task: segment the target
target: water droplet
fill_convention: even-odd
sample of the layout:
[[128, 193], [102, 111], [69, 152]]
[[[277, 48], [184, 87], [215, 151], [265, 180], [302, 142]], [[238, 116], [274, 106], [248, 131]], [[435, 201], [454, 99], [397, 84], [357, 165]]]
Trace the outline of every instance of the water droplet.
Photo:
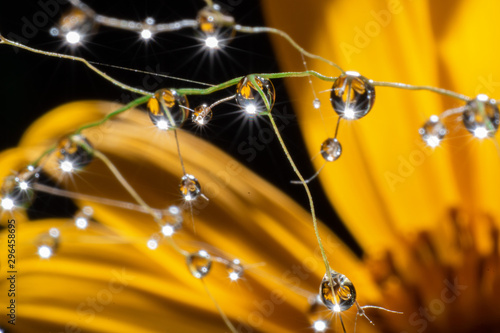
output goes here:
[[323, 142], [321, 146], [321, 154], [326, 161], [331, 162], [336, 160], [341, 156], [342, 152], [342, 147], [339, 141], [335, 138], [329, 138]]
[[189, 174], [185, 174], [181, 179], [181, 182], [179, 187], [180, 189], [181, 194], [186, 201], [192, 201], [196, 199], [200, 196], [201, 192], [201, 187], [198, 181], [194, 176]]
[[207, 124], [212, 118], [213, 114], [212, 109], [207, 106], [206, 104], [203, 104], [195, 108], [191, 118], [193, 122], [201, 126]]
[[355, 72], [347, 72], [337, 78], [333, 85], [331, 93], [331, 103], [335, 112], [342, 118], [353, 120], [366, 116], [373, 106], [375, 99], [375, 88], [370, 84], [366, 78]]
[[435, 147], [439, 146], [441, 142], [447, 133], [447, 130], [444, 124], [440, 120], [438, 116], [433, 115], [423, 126], [423, 127], [419, 129], [419, 133], [426, 144], [430, 147]]
[[2, 201], [2, 207], [5, 209], [11, 209], [15, 207], [28, 208], [35, 198], [35, 193], [33, 189], [33, 185], [39, 177], [39, 173], [36, 173], [34, 168], [27, 167], [22, 169], [18, 172], [16, 174], [7, 176], [4, 180], [0, 192], [5, 202]]
[[147, 243], [147, 247], [152, 250], [153, 250], [157, 249], [158, 245], [159, 245], [157, 239], [151, 238], [153, 239], [149, 239]]
[[[236, 101], [245, 112], [252, 115], [266, 113], [268, 112], [264, 101], [254, 85], [248, 77], [244, 77], [238, 84], [236, 88]], [[275, 90], [271, 81], [265, 78], [255, 77], [255, 81], [258, 86], [263, 92], [270, 106], [270, 110], [273, 108], [275, 100]]]
[[93, 17], [89, 16], [86, 12], [78, 8], [73, 8], [61, 17], [57, 30], [58, 30], [58, 35], [64, 37], [69, 44], [77, 44], [84, 40], [86, 36], [95, 31], [97, 26], [95, 22]]
[[499, 109], [494, 100], [489, 99], [489, 97], [483, 94], [476, 96], [476, 98], [468, 102], [463, 113], [463, 122], [466, 129], [476, 137], [482, 139], [488, 136], [493, 137], [496, 133], [499, 127], [500, 119]]
[[179, 128], [184, 124], [189, 114], [189, 105], [187, 99], [184, 95], [179, 95], [175, 90], [161, 89], [156, 92], [154, 96], [149, 99], [147, 106], [150, 118], [154, 125], [163, 130], [169, 130]]
[[52, 228], [49, 232], [41, 234], [38, 238], [36, 245], [38, 250], [37, 251], [38, 255], [43, 259], [48, 259], [55, 254], [59, 246], [59, 241], [60, 241], [59, 237], [60, 233], [57, 228]]
[[186, 262], [190, 271], [193, 276], [199, 279], [205, 277], [210, 271], [212, 264], [212, 260], [209, 254], [203, 250], [191, 254], [186, 257]]
[[330, 284], [330, 280], [326, 273], [321, 283], [319, 292], [323, 303], [327, 308], [336, 312], [342, 312], [347, 310], [356, 302], [356, 292], [353, 284], [346, 276], [335, 271], [331, 270], [331, 279], [333, 283], [333, 289]]
[[313, 105], [313, 106], [315, 109], [319, 109], [321, 106], [321, 102], [317, 97], [315, 100], [314, 98]]
[[172, 206], [168, 208], [168, 212], [162, 216], [160, 223], [162, 227], [162, 232], [165, 236], [169, 236], [173, 235], [173, 233], [181, 228], [183, 223], [183, 218], [181, 210], [176, 206]]
[[199, 11], [197, 19], [200, 31], [201, 31], [205, 39], [206, 46], [210, 48], [218, 48], [221, 46], [226, 45], [233, 39], [235, 32], [233, 28], [235, 22], [233, 17], [222, 11], [221, 7], [215, 3], [213, 6], [208, 6]]
[[92, 146], [88, 140], [81, 135], [75, 135], [71, 137], [66, 137], [59, 141], [56, 151], [56, 156], [59, 161], [61, 169], [66, 172], [70, 172], [74, 169], [80, 169], [88, 165], [93, 159]]
[[228, 263], [226, 268], [227, 268], [228, 275], [231, 280], [234, 281], [238, 280], [243, 275], [244, 269], [239, 260], [238, 259], [234, 259], [234, 260]]

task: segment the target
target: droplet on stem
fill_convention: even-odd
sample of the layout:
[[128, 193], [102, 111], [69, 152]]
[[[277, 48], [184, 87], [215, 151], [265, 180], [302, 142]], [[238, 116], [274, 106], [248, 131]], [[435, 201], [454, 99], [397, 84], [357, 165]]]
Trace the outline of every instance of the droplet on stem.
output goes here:
[[342, 312], [348, 310], [356, 301], [356, 291], [353, 284], [346, 276], [335, 271], [331, 270], [331, 279], [333, 286], [330, 283], [330, 279], [326, 273], [320, 285], [320, 296], [323, 303], [326, 307], [335, 312]]
[[486, 95], [480, 94], [474, 99], [468, 102], [463, 113], [463, 122], [466, 129], [476, 137], [481, 139], [494, 136], [498, 130], [500, 119], [499, 110], [495, 101], [491, 99]]
[[373, 106], [375, 99], [375, 88], [367, 79], [356, 72], [348, 71], [337, 78], [333, 85], [331, 93], [331, 103], [334, 110], [339, 116], [345, 119], [354, 120], [359, 119], [367, 115]]
[[200, 279], [206, 276], [210, 271], [212, 264], [212, 260], [210, 255], [204, 250], [200, 250], [200, 251], [190, 254], [186, 258], [186, 262], [191, 273], [194, 277]]
[[189, 105], [186, 97], [177, 93], [175, 90], [163, 89], [159, 89], [148, 101], [147, 106], [150, 118], [154, 125], [161, 130], [170, 130], [180, 128], [186, 120], [189, 114]]
[[181, 194], [186, 201], [192, 201], [198, 198], [201, 194], [201, 187], [198, 181], [194, 176], [189, 174], [185, 174], [181, 179], [181, 182], [179, 186]]
[[321, 146], [321, 154], [324, 159], [329, 162], [331, 162], [335, 161], [341, 156], [342, 152], [342, 147], [339, 141], [335, 138], [329, 138], [323, 142]]
[[433, 148], [439, 146], [441, 142], [444, 138], [447, 133], [447, 130], [444, 124], [440, 120], [438, 116], [433, 115], [423, 126], [423, 127], [419, 129], [419, 133], [424, 141], [428, 146]]
[[[266, 106], [266, 104], [261, 96], [255, 86], [248, 77], [244, 77], [238, 84], [236, 88], [236, 101], [247, 114], [256, 115], [268, 113]], [[268, 101], [269, 106], [269, 110], [272, 110], [275, 100], [275, 90], [271, 81], [267, 79], [258, 77], [254, 77], [256, 83]]]

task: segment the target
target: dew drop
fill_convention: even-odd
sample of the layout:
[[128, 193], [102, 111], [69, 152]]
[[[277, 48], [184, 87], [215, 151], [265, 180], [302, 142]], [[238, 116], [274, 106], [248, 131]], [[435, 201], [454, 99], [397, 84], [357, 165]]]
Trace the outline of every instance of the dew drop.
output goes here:
[[315, 100], [314, 98], [313, 105], [313, 106], [315, 109], [319, 109], [321, 106], [321, 102], [317, 97]]
[[355, 72], [346, 72], [337, 78], [333, 85], [331, 93], [331, 103], [335, 112], [341, 117], [346, 119], [353, 120], [359, 119], [367, 115], [373, 106], [375, 99], [375, 89], [366, 78]]
[[228, 273], [229, 278], [233, 281], [237, 281], [243, 275], [244, 269], [239, 260], [238, 259], [234, 259], [234, 260], [228, 263], [226, 268]]
[[[238, 84], [236, 88], [236, 101], [247, 114], [253, 115], [264, 114], [268, 112], [265, 103], [263, 99], [254, 85], [248, 77], [244, 77]], [[275, 102], [275, 90], [271, 81], [265, 78], [255, 77], [255, 81], [258, 86], [263, 92], [267, 100], [271, 111]]]
[[198, 198], [201, 194], [201, 187], [198, 181], [194, 176], [189, 174], [185, 174], [181, 179], [181, 182], [179, 186], [181, 194], [186, 201], [192, 201]]
[[428, 146], [433, 148], [439, 146], [441, 142], [444, 138], [447, 133], [447, 130], [444, 124], [440, 120], [438, 116], [433, 115], [423, 126], [423, 127], [419, 129], [419, 133], [424, 141]]
[[93, 159], [92, 146], [88, 140], [84, 136], [80, 135], [75, 135], [71, 137], [66, 137], [59, 141], [56, 150], [56, 157], [58, 158], [61, 169], [66, 172], [70, 172], [76, 169], [78, 170], [88, 165]]
[[479, 94], [475, 99], [468, 102], [463, 113], [463, 122], [466, 129], [476, 137], [482, 139], [488, 137], [488, 136], [493, 137], [498, 130], [500, 120], [500, 116], [498, 107], [494, 100], [492, 100], [487, 96], [483, 94]]
[[[72, 8], [71, 10], [62, 16], [59, 22], [58, 27], [51, 29], [51, 35], [59, 35], [65, 38], [66, 42], [73, 45], [77, 44], [81, 42], [85, 39], [87, 35], [95, 31], [97, 26], [93, 18], [84, 11], [78, 8]], [[57, 34], [54, 33], [57, 31]]]
[[331, 279], [333, 283], [333, 288], [332, 288], [329, 277], [325, 274], [320, 286], [320, 290], [319, 290], [321, 299], [324, 305], [329, 309], [336, 312], [342, 312], [347, 310], [356, 302], [356, 292], [353, 284], [346, 276], [335, 271], [331, 270]]
[[36, 246], [37, 246], [37, 253], [41, 259], [48, 259], [53, 256], [56, 252], [59, 246], [59, 238], [60, 234], [59, 229], [55, 228], [51, 228], [49, 232], [41, 234], [38, 238]]
[[203, 104], [195, 108], [191, 118], [194, 123], [199, 125], [202, 126], [208, 124], [208, 122], [212, 119], [213, 113], [212, 109], [207, 106], [206, 104]]
[[191, 273], [194, 277], [199, 279], [205, 277], [210, 271], [212, 264], [212, 260], [209, 254], [205, 250], [200, 250], [200, 251], [190, 254], [186, 257], [186, 262]]
[[31, 205], [35, 197], [35, 193], [33, 189], [33, 185], [39, 179], [39, 175], [31, 165], [27, 167], [22, 169], [14, 175], [10, 175], [5, 178], [0, 189], [0, 192], [5, 201], [4, 203], [2, 199], [2, 208], [9, 210], [15, 207], [27, 208]]
[[329, 162], [331, 162], [335, 161], [341, 156], [342, 152], [342, 147], [339, 141], [335, 138], [329, 138], [323, 142], [321, 146], [321, 154], [324, 159]]
[[154, 125], [158, 127], [161, 130], [170, 130], [180, 128], [186, 120], [189, 114], [189, 105], [187, 99], [184, 95], [179, 95], [175, 90], [161, 89], [156, 92], [149, 100], [147, 106], [150, 118]]
[[235, 22], [233, 17], [222, 11], [221, 7], [215, 3], [214, 5], [205, 7], [199, 11], [197, 19], [199, 26], [199, 28], [204, 37], [206, 46], [213, 49], [219, 48], [230, 43], [234, 36], [235, 32], [233, 28]]

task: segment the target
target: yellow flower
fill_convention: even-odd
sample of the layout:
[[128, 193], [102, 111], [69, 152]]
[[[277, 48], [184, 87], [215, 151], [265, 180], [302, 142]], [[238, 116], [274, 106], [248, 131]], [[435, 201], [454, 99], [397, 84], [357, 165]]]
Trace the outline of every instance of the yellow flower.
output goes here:
[[[242, 278], [233, 283], [224, 264], [214, 261], [208, 275], [201, 280], [191, 276], [185, 259], [163, 235], [156, 251], [147, 247], [147, 240], [161, 231], [150, 215], [108, 205], [104, 199], [134, 202], [103, 161], [97, 158], [71, 178], [63, 175], [53, 156], [47, 157], [42, 169], [58, 186], [79, 195], [74, 199], [80, 209], [91, 205], [94, 217], [86, 231], [75, 228], [73, 219], [55, 218], [32, 221], [23, 210], [3, 211], [1, 223], [13, 225], [1, 233], [3, 254], [15, 229], [15, 273], [11, 273], [2, 255], [0, 304], [9, 304], [16, 317], [15, 327], [3, 321], [0, 326], [15, 332], [220, 332], [229, 331], [216, 307], [220, 307], [239, 332], [311, 332], [310, 301], [318, 292], [324, 269], [309, 214], [280, 192], [216, 148], [187, 133], [178, 133], [186, 170], [196, 176], [210, 201], [199, 200], [187, 208], [183, 228], [172, 236], [175, 245], [190, 253], [203, 249], [215, 258], [240, 259], [245, 269]], [[371, 304], [405, 312], [401, 315], [366, 308], [375, 325], [358, 318], [358, 332], [495, 332], [499, 327], [498, 225], [500, 217], [497, 199], [499, 157], [492, 142], [473, 140], [455, 118], [447, 123], [450, 133], [440, 149], [430, 150], [421, 144], [417, 129], [431, 115], [462, 104], [458, 101], [425, 92], [394, 91], [390, 88], [377, 88], [375, 107], [367, 117], [353, 123], [342, 123], [339, 137], [345, 150], [341, 158], [324, 169], [319, 177], [332, 203], [367, 255], [360, 261], [327, 227], [319, 227], [333, 269], [347, 275], [355, 285], [361, 305]], [[369, 79], [440, 86], [473, 96], [479, 92], [494, 94], [490, 78], [496, 58], [495, 31], [491, 29], [497, 5], [486, 1], [431, 4], [414, 1], [317, 1], [313, 4], [303, 1], [268, 0], [263, 3], [270, 24], [289, 32], [305, 49], [337, 61], [343, 67], [356, 70]], [[173, 134], [158, 133], [145, 114], [133, 109], [101, 126], [83, 132], [93, 147], [107, 156], [135, 190], [151, 207], [162, 208], [179, 203], [178, 185], [182, 171]], [[0, 180], [37, 159], [41, 153], [83, 124], [99, 120], [120, 106], [105, 102], [76, 102], [53, 110], [30, 127], [17, 148], [0, 153]], [[323, 120], [312, 107], [313, 96], [307, 80], [295, 79], [288, 83], [297, 105], [300, 124], [312, 157], [326, 138], [333, 136], [336, 120], [326, 95], [318, 93], [332, 87], [321, 82], [313, 82], [322, 102]], [[59, 228], [59, 246], [51, 258], [43, 261], [36, 253], [42, 236], [52, 228]], [[284, 70], [302, 70], [300, 57], [280, 40], [275, 41]], [[356, 307], [341, 315], [348, 332], [354, 331]], [[310, 60], [309, 67], [327, 75], [337, 75], [335, 69]], [[342, 330], [338, 316], [321, 309], [336, 331]]]
[[[427, 92], [409, 91], [378, 87], [375, 106], [369, 115], [358, 121], [341, 123], [339, 139], [344, 148], [342, 157], [332, 165], [327, 165], [319, 177], [332, 203], [346, 225], [362, 247], [372, 270], [381, 298], [372, 302], [404, 312], [402, 316], [380, 314], [386, 319], [377, 325], [382, 332], [445, 332], [499, 331], [500, 327], [497, 294], [500, 287], [498, 236], [500, 212], [497, 202], [500, 179], [498, 173], [500, 161], [496, 140], [476, 140], [465, 130], [459, 117], [451, 117], [446, 123], [449, 132], [439, 149], [425, 148], [417, 130], [432, 116], [463, 105], [461, 101]], [[357, 1], [355, 5], [348, 1], [315, 1], [314, 5], [299, 1], [264, 1], [264, 10], [269, 25], [287, 31], [306, 50], [335, 61], [346, 70], [355, 70], [369, 79], [441, 87], [473, 97], [480, 93], [498, 97], [497, 61], [498, 45], [493, 43], [499, 30], [494, 24], [498, 4], [491, 1]], [[328, 99], [329, 94], [319, 93], [332, 87], [324, 82], [314, 81], [314, 88], [321, 101], [324, 121], [313, 111], [312, 102], [314, 98], [307, 80], [289, 80], [289, 90], [298, 107], [298, 119], [311, 155], [316, 155], [323, 140], [333, 136], [336, 120]], [[273, 41], [284, 72], [302, 69], [300, 56], [295, 57], [284, 41], [276, 37]], [[337, 70], [318, 61], [308, 60], [308, 67], [328, 75], [339, 75]], [[316, 159], [314, 163], [318, 170], [323, 162]]]

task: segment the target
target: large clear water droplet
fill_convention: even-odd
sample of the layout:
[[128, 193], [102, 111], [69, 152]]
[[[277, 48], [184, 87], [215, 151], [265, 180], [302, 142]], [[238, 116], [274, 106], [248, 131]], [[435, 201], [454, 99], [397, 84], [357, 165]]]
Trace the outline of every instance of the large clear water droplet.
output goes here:
[[92, 145], [90, 143], [83, 135], [75, 135], [70, 137], [66, 137], [59, 141], [56, 152], [56, 157], [58, 158], [61, 169], [66, 172], [70, 172], [76, 169], [80, 169], [88, 165], [93, 159]]
[[497, 105], [494, 100], [483, 94], [476, 96], [476, 98], [468, 102], [463, 113], [463, 122], [466, 129], [476, 137], [481, 139], [494, 136], [498, 130], [500, 119], [499, 110]]
[[[266, 105], [262, 97], [259, 93], [255, 86], [248, 77], [244, 77], [238, 84], [236, 88], [236, 101], [247, 114], [254, 115], [264, 114], [268, 112]], [[255, 77], [255, 81], [258, 86], [263, 92], [269, 104], [270, 110], [273, 108], [275, 101], [275, 90], [271, 81], [265, 78]]]
[[356, 302], [356, 291], [352, 282], [344, 275], [331, 270], [331, 279], [333, 286], [330, 283], [330, 278], [325, 274], [320, 286], [320, 296], [323, 303], [326, 307], [335, 312], [342, 312], [347, 310]]
[[335, 161], [336, 160], [341, 156], [342, 152], [342, 147], [339, 141], [335, 138], [329, 138], [323, 142], [321, 146], [321, 154], [324, 159], [329, 162]]
[[333, 85], [331, 93], [331, 103], [334, 110], [340, 117], [351, 120], [359, 119], [367, 115], [373, 106], [375, 99], [375, 89], [366, 78], [355, 72], [346, 72], [337, 78]]
[[201, 194], [201, 187], [198, 181], [194, 176], [189, 174], [185, 174], [181, 179], [181, 183], [180, 183], [179, 187], [181, 194], [186, 201], [192, 201], [198, 198]]
[[233, 28], [235, 22], [233, 17], [224, 12], [218, 4], [214, 4], [214, 5], [206, 7], [199, 11], [197, 19], [200, 31], [202, 32], [207, 47], [212, 48], [219, 48], [222, 46], [226, 45], [233, 39], [235, 32]]
[[180, 128], [184, 123], [189, 115], [189, 105], [186, 97], [177, 93], [175, 90], [161, 89], [155, 92], [154, 96], [149, 99], [147, 106], [150, 118], [154, 125], [161, 130], [170, 130]]

